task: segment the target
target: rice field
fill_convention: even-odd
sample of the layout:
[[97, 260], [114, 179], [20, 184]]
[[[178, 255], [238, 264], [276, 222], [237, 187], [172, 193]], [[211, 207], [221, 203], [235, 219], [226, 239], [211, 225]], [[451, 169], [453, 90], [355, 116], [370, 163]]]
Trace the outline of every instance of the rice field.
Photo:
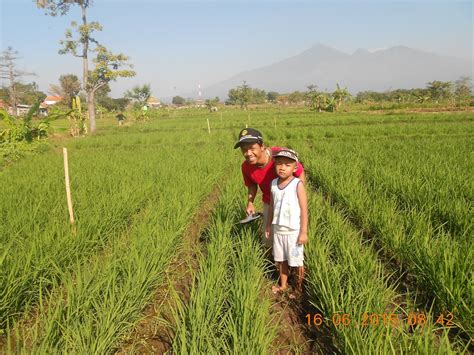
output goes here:
[[[474, 120], [473, 112], [439, 113], [355, 113], [319, 114], [299, 109], [262, 108], [245, 111], [227, 109], [211, 114], [203, 110], [158, 111], [150, 114], [150, 121], [115, 127], [112, 117], [99, 120], [99, 134], [85, 138], [53, 140], [47, 150], [26, 156], [1, 170], [0, 217], [0, 353], [74, 353], [147, 352], [264, 354], [269, 353], [472, 353], [474, 333], [473, 214]], [[244, 215], [246, 192], [240, 172], [241, 154], [232, 148], [239, 130], [247, 125], [262, 130], [267, 145], [288, 146], [298, 151], [308, 176], [307, 187], [309, 202], [309, 243], [305, 252], [306, 278], [305, 294], [297, 301], [277, 298], [269, 291], [277, 279], [260, 243], [258, 225], [242, 226], [237, 223]], [[170, 280], [168, 270], [179, 270], [190, 244], [189, 228], [207, 197], [217, 190], [219, 196], [200, 228], [193, 267], [189, 271], [189, 282]], [[75, 225], [70, 226], [65, 196], [62, 147], [68, 147]], [[125, 346], [145, 321], [156, 332], [144, 335], [131, 349]], [[157, 307], [156, 316], [145, 318], [146, 308]], [[184, 293], [173, 288], [178, 283], [188, 285]], [[297, 326], [288, 326], [288, 311]], [[164, 346], [153, 348], [159, 337]]]

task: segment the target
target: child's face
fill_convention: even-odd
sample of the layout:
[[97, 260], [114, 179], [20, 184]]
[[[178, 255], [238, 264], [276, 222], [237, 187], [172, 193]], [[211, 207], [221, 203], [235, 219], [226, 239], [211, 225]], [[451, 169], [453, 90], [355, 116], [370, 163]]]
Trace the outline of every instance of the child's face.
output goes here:
[[296, 161], [286, 157], [276, 157], [275, 160], [275, 169], [276, 173], [280, 178], [285, 179], [291, 176], [297, 169], [297, 165]]

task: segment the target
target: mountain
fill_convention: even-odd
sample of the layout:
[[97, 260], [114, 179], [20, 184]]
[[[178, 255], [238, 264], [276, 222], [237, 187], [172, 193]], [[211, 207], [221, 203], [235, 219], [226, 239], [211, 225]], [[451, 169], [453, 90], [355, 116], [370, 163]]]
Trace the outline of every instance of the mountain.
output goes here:
[[[242, 85], [243, 81], [252, 87], [282, 93], [297, 91], [305, 91], [307, 86], [313, 84], [317, 85], [320, 90], [331, 91], [335, 89], [337, 83], [346, 88], [353, 94], [364, 90], [383, 91], [391, 89], [425, 87], [427, 82], [435, 80], [446, 81], [455, 81], [461, 76], [472, 76], [472, 63], [468, 60], [448, 57], [422, 51], [404, 46], [397, 46], [371, 52], [365, 49], [358, 49], [351, 55], [322, 44], [318, 44], [297, 55], [266, 66], [240, 73], [226, 80], [203, 89], [203, 96], [207, 98], [218, 96], [222, 99], [226, 98], [229, 89]], [[198, 93], [189, 93], [184, 97], [196, 97]]]

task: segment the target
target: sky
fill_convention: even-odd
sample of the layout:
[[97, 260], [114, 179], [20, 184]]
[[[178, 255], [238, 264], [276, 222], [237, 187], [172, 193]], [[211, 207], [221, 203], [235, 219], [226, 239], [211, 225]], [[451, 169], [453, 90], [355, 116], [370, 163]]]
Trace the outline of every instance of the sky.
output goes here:
[[[195, 91], [200, 84], [205, 97], [205, 87], [222, 81], [241, 72], [268, 65], [298, 54], [320, 42], [349, 54], [360, 48], [374, 50], [403, 45], [433, 53], [472, 60], [473, 56], [473, 6], [471, 1], [432, 1], [428, 0], [368, 1], [310, 1], [280, 0], [210, 1], [94, 0], [88, 11], [88, 21], [99, 21], [104, 29], [96, 34], [96, 39], [114, 52], [128, 55], [137, 74], [134, 78], [119, 79], [111, 84], [111, 97], [122, 97], [125, 91], [137, 85], [150, 84], [154, 96], [160, 99]], [[73, 6], [67, 15], [54, 17], [46, 16], [44, 10], [38, 9], [34, 0], [0, 0], [0, 51], [10, 46], [19, 52], [18, 69], [36, 73], [36, 76], [23, 77], [23, 82], [36, 82], [43, 91], [48, 92], [51, 84], [57, 84], [60, 75], [72, 73], [81, 77], [82, 63], [80, 58], [58, 54], [61, 39], [72, 21], [80, 21], [79, 8]]]

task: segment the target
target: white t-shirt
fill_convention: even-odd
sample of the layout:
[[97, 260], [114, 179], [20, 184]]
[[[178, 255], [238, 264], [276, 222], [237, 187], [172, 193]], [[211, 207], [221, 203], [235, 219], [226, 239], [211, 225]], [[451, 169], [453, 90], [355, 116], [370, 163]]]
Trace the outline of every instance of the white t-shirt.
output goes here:
[[282, 190], [278, 186], [278, 178], [272, 180], [271, 186], [271, 190], [273, 201], [273, 217], [272, 224], [275, 225], [287, 228], [282, 228], [279, 230], [298, 231], [300, 228], [300, 218], [301, 212], [297, 194], [297, 187], [301, 179], [294, 177]]

